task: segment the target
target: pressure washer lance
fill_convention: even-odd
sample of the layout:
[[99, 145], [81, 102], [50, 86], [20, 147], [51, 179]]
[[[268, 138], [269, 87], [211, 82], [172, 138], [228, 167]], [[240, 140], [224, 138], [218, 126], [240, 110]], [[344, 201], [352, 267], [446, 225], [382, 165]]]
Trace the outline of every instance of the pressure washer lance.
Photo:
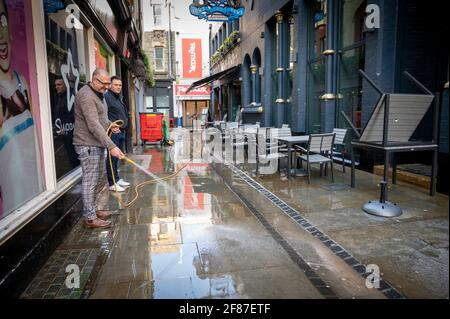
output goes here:
[[[131, 207], [134, 203], [139, 197], [138, 188], [154, 183], [161, 182], [170, 179], [178, 175], [183, 169], [189, 165], [190, 161], [188, 162], [176, 172], [168, 176], [159, 179], [156, 175], [152, 174], [149, 170], [138, 164], [129, 158], [125, 156], [121, 159], [131, 164], [147, 175], [153, 178], [153, 180], [146, 181], [139, 184], [134, 187], [135, 197], [128, 203], [123, 203], [120, 196], [118, 191], [112, 164], [112, 158], [110, 153], [108, 153], [109, 164], [111, 169], [115, 192], [119, 203], [120, 207], [125, 208]], [[112, 127], [117, 126], [121, 127], [123, 125], [123, 121], [119, 120], [112, 123], [109, 127], [107, 132], [110, 137], [112, 134]]]

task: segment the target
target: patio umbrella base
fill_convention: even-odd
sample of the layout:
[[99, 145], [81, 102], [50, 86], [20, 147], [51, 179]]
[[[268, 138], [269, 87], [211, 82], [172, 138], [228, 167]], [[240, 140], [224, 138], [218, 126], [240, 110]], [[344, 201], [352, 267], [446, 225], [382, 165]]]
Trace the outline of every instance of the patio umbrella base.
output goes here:
[[395, 204], [387, 201], [383, 203], [382, 204], [379, 200], [375, 200], [373, 201], [369, 201], [363, 205], [362, 210], [367, 213], [373, 215], [383, 217], [396, 217], [402, 215], [402, 211], [400, 207], [399, 207]]

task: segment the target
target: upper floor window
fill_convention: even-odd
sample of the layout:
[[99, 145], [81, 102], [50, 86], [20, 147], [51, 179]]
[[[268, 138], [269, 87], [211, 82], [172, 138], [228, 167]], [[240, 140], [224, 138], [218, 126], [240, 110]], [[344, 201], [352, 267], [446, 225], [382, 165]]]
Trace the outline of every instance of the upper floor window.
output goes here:
[[157, 26], [161, 25], [162, 23], [162, 5], [160, 4], [154, 4], [153, 7], [154, 25]]
[[154, 62], [155, 60], [155, 70], [158, 71], [163, 71], [165, 70], [164, 65], [164, 48], [162, 47], [155, 47], [154, 49], [155, 57]]

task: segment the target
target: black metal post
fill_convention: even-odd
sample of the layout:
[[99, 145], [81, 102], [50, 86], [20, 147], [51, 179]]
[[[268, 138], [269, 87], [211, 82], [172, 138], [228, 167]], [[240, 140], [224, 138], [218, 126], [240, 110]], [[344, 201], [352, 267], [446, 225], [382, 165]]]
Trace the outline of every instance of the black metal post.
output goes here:
[[397, 176], [397, 159], [396, 154], [397, 153], [393, 152], [393, 164], [392, 169], [393, 167], [392, 180], [392, 184], [396, 184]]
[[386, 204], [386, 200], [387, 192], [386, 194], [387, 188], [387, 182], [383, 181], [381, 181], [380, 184], [381, 189], [380, 198], [380, 203], [384, 204], [385, 202]]
[[[433, 135], [433, 143], [434, 143], [438, 144], [439, 120], [439, 112], [441, 100], [441, 96], [440, 92], [435, 93], [434, 108], [434, 112]], [[438, 146], [433, 152], [432, 170], [431, 175], [430, 196], [434, 196], [436, 192], [437, 175], [438, 163], [438, 150], [439, 152]]]
[[384, 115], [383, 134], [383, 146], [386, 147], [388, 143], [389, 123], [389, 114], [390, 98], [390, 94], [387, 94], [384, 103]]
[[388, 199], [388, 194], [387, 187], [389, 180], [389, 167], [390, 153], [389, 151], [385, 151], [385, 155], [384, 172], [384, 181], [385, 183], [384, 188], [385, 186], [384, 195], [384, 200], [387, 201]]
[[433, 196], [436, 194], [436, 187], [437, 177], [438, 159], [438, 149], [435, 149], [433, 152], [433, 159], [431, 177], [431, 186], [430, 195]]
[[355, 161], [354, 148], [352, 144], [350, 144], [351, 158], [351, 187], [354, 188], [355, 188]]

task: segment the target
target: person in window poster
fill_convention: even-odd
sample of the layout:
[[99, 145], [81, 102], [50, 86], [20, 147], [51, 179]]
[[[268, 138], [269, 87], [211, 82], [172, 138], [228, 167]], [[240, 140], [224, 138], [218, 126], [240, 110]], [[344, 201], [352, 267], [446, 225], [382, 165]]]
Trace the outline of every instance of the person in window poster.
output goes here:
[[[12, 53], [12, 36], [10, 31], [7, 0], [0, 0], [0, 186], [2, 198], [0, 210], [0, 219], [37, 194], [42, 188], [40, 177], [39, 151], [34, 122], [31, 111], [31, 103], [28, 86], [24, 77], [14, 70], [11, 61]], [[19, 54], [27, 54], [26, 50]]]
[[[74, 110], [72, 107], [69, 112], [67, 94], [68, 89], [65, 84], [63, 78], [60, 76], [55, 79], [54, 83], [56, 95], [54, 102], [55, 114], [55, 119], [54, 124], [56, 129], [54, 134], [57, 136], [61, 136], [63, 141], [66, 154], [64, 155], [65, 159], [68, 159], [70, 163], [72, 168], [78, 167], [80, 163], [79, 161], [73, 145]], [[69, 88], [70, 92], [73, 94], [71, 89]]]

